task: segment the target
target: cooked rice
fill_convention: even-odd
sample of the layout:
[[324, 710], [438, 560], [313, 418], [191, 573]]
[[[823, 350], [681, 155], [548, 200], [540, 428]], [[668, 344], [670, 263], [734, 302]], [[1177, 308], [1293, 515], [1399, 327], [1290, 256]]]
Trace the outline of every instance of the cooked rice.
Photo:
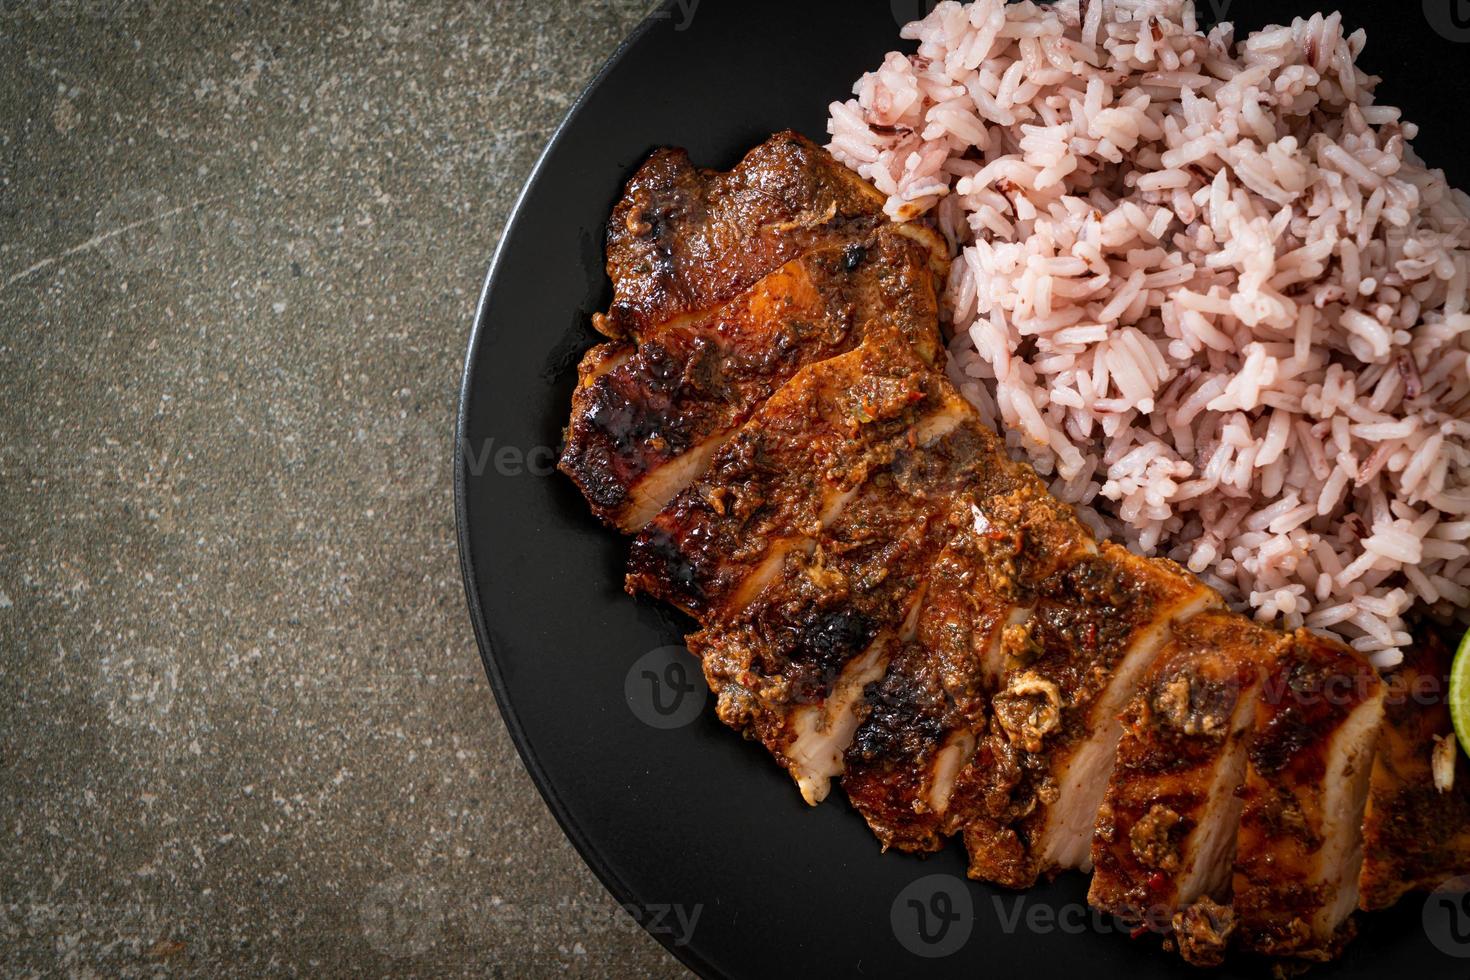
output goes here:
[[969, 399], [1092, 525], [1145, 554], [1166, 555], [1189, 567], [1259, 619], [1335, 633], [1384, 667], [1400, 662], [1411, 605], [1465, 620], [1470, 594], [1470, 312], [1470, 199], [1420, 162], [1409, 146], [1417, 127], [1372, 100], [1376, 79], [1357, 69], [1364, 33], [1344, 34], [1340, 14], [1318, 15], [1236, 40], [1228, 23], [1202, 34], [1188, 0], [1072, 0], [1048, 5], [944, 2], [901, 34], [919, 42], [916, 55], [893, 53], [854, 86], [855, 99], [831, 105], [831, 151], [886, 193], [892, 217], [933, 220], [958, 250], [944, 303], [954, 334], [950, 371]]

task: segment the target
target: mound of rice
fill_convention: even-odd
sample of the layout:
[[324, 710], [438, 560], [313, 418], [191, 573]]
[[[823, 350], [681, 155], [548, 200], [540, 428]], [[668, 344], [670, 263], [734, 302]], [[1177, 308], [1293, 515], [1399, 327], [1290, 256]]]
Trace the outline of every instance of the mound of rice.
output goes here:
[[1447, 621], [1470, 607], [1470, 314], [1470, 200], [1421, 163], [1408, 145], [1417, 128], [1372, 99], [1375, 79], [1356, 68], [1364, 34], [1345, 35], [1339, 15], [1317, 16], [1236, 39], [1228, 23], [1201, 34], [1191, 3], [1174, 0], [1063, 0], [1051, 5], [944, 2], [901, 34], [919, 42], [916, 54], [893, 53], [854, 86], [855, 99], [830, 106], [831, 151], [887, 194], [892, 217], [933, 220], [958, 250], [944, 304], [954, 335], [949, 369], [969, 399], [1092, 525], [1142, 553], [1177, 559], [1259, 619], [1335, 633], [1385, 668], [1400, 661], [1411, 606]]

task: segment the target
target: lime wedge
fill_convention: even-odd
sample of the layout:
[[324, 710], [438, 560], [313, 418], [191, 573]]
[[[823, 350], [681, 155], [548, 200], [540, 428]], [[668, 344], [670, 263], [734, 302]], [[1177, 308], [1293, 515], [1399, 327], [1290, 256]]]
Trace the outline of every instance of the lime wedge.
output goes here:
[[1451, 667], [1449, 693], [1449, 704], [1453, 723], [1459, 743], [1463, 751], [1470, 755], [1470, 631], [1461, 640]]

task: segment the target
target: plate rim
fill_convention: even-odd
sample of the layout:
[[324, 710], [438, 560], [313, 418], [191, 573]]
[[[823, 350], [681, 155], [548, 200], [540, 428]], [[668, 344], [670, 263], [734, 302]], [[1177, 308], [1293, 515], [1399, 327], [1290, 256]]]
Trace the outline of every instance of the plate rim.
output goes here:
[[489, 301], [505, 260], [508, 242], [525, 215], [525, 205], [542, 176], [548, 161], [593, 93], [602, 85], [608, 75], [657, 24], [666, 19], [671, 0], [663, 0], [626, 35], [584, 86], [556, 126], [521, 187], [506, 218], [478, 297], [462, 369], [454, 422], [453, 485], [456, 538], [462, 586], [480, 659], [501, 717], [514, 746], [536, 789], [561, 831], [602, 886], [637, 922], [640, 928], [686, 967], [702, 977], [724, 976], [689, 945], [675, 945], [672, 936], [651, 930], [631, 887], [614, 873], [560, 799], [530, 742], [509, 697], [476, 588], [476, 566], [470, 548], [465, 449], [469, 418], [468, 405], [475, 379], [476, 362], [482, 343], [489, 341]]

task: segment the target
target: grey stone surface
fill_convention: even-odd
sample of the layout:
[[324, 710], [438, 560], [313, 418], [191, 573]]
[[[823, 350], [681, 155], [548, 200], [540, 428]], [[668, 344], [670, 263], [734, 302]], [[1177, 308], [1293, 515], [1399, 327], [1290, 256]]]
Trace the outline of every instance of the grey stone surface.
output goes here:
[[493, 706], [471, 635], [456, 564], [450, 481], [451, 418], [475, 295], [510, 204], [544, 141], [581, 86], [648, 7], [647, 2], [376, 2], [164, 5], [148, 0], [0, 0], [0, 939], [0, 974], [679, 976], [683, 970], [612, 902], [562, 837], [523, 770]]

